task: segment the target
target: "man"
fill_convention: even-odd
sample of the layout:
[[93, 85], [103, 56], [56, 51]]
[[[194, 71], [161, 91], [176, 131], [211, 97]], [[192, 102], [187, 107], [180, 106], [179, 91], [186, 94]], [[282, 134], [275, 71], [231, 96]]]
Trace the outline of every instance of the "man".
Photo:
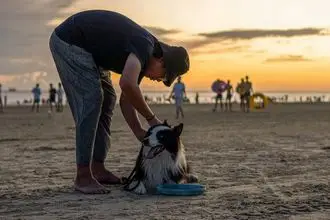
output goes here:
[[3, 109], [2, 96], [2, 84], [0, 84], [0, 113], [3, 113]]
[[58, 83], [58, 88], [56, 92], [57, 94], [57, 104], [56, 108], [57, 112], [62, 112], [63, 110], [63, 93], [64, 93], [61, 83]]
[[245, 90], [244, 86], [245, 82], [244, 83], [244, 78], [241, 78], [241, 82], [237, 84], [236, 91], [240, 96], [240, 107], [241, 111], [245, 111], [245, 99], [244, 94], [245, 96]]
[[123, 116], [137, 139], [142, 141], [146, 134], [146, 130], [142, 126], [137, 113], [143, 116], [150, 126], [162, 123], [146, 103], [139, 87], [142, 78], [146, 77], [152, 80], [161, 81], [167, 86], [171, 86], [176, 77], [185, 73], [189, 70], [189, 57], [187, 51], [181, 47], [173, 47], [160, 42], [146, 30], [125, 16], [115, 12], [100, 10], [91, 10], [78, 13], [70, 17], [55, 29], [50, 39], [50, 48], [71, 110], [76, 124], [76, 152], [77, 174], [75, 180], [75, 189], [81, 192], [97, 194], [110, 192], [101, 184], [121, 184], [120, 179], [105, 168], [104, 164], [110, 144], [110, 126], [116, 99], [116, 94], [109, 75], [104, 71], [111, 71], [121, 74], [119, 84], [122, 91], [120, 99], [120, 105]]
[[218, 102], [220, 101], [220, 108], [222, 112], [223, 110], [223, 100], [222, 102], [223, 97], [222, 94], [224, 90], [220, 87], [220, 85], [223, 81], [219, 79], [217, 79], [215, 83], [218, 83], [219, 84], [218, 89], [216, 92], [217, 94], [215, 98], [215, 104], [213, 110], [214, 113], [217, 109]]
[[233, 86], [231, 84], [230, 80], [227, 80], [226, 95], [226, 101], [225, 105], [226, 111], [232, 111], [232, 105], [231, 101], [233, 92]]
[[49, 102], [50, 112], [54, 111], [53, 110], [53, 103], [56, 107], [56, 94], [57, 92], [55, 88], [54, 88], [52, 83], [50, 84], [49, 93]]
[[245, 111], [248, 112], [250, 111], [250, 98], [253, 92], [252, 84], [253, 83], [249, 81], [249, 77], [247, 75], [245, 78], [245, 81], [243, 85], [244, 89], [244, 98], [246, 101], [245, 107], [246, 105]]
[[36, 88], [35, 86], [32, 90], [34, 100], [33, 101], [32, 110], [33, 112], [36, 104], [37, 106], [37, 110], [35, 111], [39, 112], [39, 108], [41, 95], [41, 90], [38, 83], [37, 85], [36, 83]]
[[169, 97], [169, 100], [172, 96], [174, 92], [175, 105], [176, 107], [176, 119], [180, 118], [179, 117], [180, 112], [181, 113], [181, 117], [184, 118], [184, 115], [182, 106], [184, 97], [186, 97], [185, 84], [180, 80], [182, 80], [180, 76], [177, 79], [177, 83], [174, 85]]

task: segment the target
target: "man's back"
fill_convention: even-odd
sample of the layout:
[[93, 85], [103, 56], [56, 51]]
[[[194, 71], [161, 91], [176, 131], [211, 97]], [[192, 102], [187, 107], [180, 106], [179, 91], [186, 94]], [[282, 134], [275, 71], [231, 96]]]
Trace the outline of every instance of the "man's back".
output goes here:
[[63, 40], [69, 44], [73, 44], [84, 49], [88, 52], [92, 54], [96, 64], [107, 70], [110, 70], [121, 74], [129, 53], [134, 53], [140, 61], [143, 68], [144, 66], [152, 54], [154, 45], [156, 38], [143, 28], [130, 19], [125, 16], [115, 12], [103, 10], [90, 10], [88, 11], [80, 12], [70, 17], [55, 29], [56, 34]]

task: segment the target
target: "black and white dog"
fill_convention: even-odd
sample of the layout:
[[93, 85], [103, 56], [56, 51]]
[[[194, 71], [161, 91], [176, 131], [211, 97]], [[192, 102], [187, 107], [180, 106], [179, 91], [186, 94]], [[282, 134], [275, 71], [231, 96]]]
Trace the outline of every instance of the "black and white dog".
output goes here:
[[157, 184], [174, 183], [181, 183], [198, 182], [197, 177], [189, 173], [189, 169], [186, 160], [184, 147], [180, 139], [183, 128], [183, 123], [173, 127], [169, 126], [166, 121], [162, 124], [154, 126], [149, 129], [143, 141], [142, 146], [136, 161], [135, 167], [131, 174], [127, 180], [124, 189], [139, 194], [155, 193]]

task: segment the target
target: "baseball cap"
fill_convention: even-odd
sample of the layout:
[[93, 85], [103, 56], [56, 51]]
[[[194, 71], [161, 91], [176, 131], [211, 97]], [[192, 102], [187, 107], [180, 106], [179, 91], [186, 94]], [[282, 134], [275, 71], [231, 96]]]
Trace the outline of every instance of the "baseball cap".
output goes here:
[[162, 82], [168, 87], [172, 86], [171, 85], [177, 77], [184, 74], [188, 71], [190, 66], [189, 57], [188, 53], [186, 49], [182, 47], [172, 46], [170, 46], [162, 42], [159, 42], [162, 50], [165, 69], [165, 80]]

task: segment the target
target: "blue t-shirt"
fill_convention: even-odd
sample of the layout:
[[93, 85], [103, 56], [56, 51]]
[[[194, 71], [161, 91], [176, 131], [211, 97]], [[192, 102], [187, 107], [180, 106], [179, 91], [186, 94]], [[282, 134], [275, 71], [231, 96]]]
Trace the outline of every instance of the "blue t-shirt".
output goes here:
[[185, 89], [185, 85], [182, 83], [175, 83], [174, 88], [173, 86], [174, 93], [174, 97], [177, 99], [182, 99], [183, 97], [183, 96]]
[[55, 33], [64, 41], [82, 48], [93, 55], [96, 64], [106, 70], [109, 70], [121, 74], [129, 54], [134, 53], [141, 63], [142, 72], [153, 53], [155, 44], [159, 41], [145, 29], [127, 17], [121, 14], [115, 12], [103, 10], [90, 10], [88, 11], [80, 12], [70, 17], [55, 29]]
[[37, 87], [36, 87], [32, 89], [32, 92], [35, 100], [40, 100], [41, 94], [41, 89]]

